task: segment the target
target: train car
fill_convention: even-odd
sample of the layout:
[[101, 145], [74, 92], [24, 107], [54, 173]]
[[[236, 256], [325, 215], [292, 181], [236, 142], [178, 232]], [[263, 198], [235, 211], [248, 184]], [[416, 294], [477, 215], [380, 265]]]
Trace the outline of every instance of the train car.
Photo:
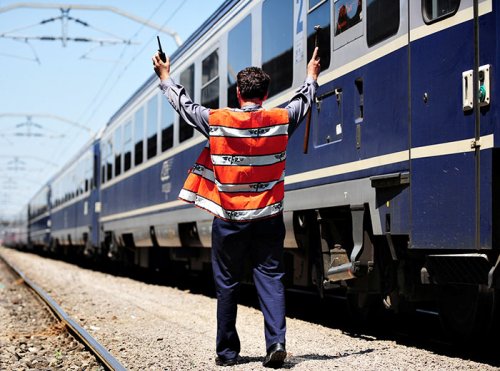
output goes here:
[[100, 155], [99, 134], [93, 138], [68, 162], [69, 163], [50, 180], [51, 194], [50, 200], [51, 222], [51, 232], [50, 247], [51, 251], [73, 256], [88, 255], [94, 255], [100, 247], [100, 236], [97, 216], [100, 208], [99, 193], [99, 167]]
[[9, 247], [20, 249], [26, 248], [28, 244], [28, 227], [27, 222], [28, 218], [27, 207], [24, 207], [9, 223], [3, 230], [2, 239], [0, 240], [0, 244]]
[[[499, 224], [500, 206], [495, 190], [498, 186], [497, 79], [499, 8], [492, 0], [295, 0], [227, 0], [171, 57], [173, 79], [183, 84], [194, 101], [210, 107], [236, 106], [235, 88], [237, 71], [249, 65], [262, 66], [272, 77], [267, 108], [284, 106], [305, 78], [306, 65], [315, 44], [319, 45], [322, 70], [311, 116], [310, 136], [303, 124], [289, 140], [284, 213], [287, 231], [285, 257], [288, 287], [318, 290], [321, 296], [326, 290], [344, 290], [353, 311], [363, 315], [382, 303], [397, 312], [429, 300], [437, 301], [445, 325], [462, 334], [480, 333], [497, 319], [498, 300]], [[97, 143], [101, 155], [96, 190], [101, 204], [91, 231], [101, 230], [100, 236], [92, 237], [92, 245], [107, 257], [154, 270], [167, 262], [179, 262], [193, 270], [202, 270], [210, 264], [211, 215], [176, 199], [185, 178], [207, 140], [179, 118], [159, 91], [157, 76], [151, 76], [111, 118]], [[63, 180], [67, 175], [68, 167], [60, 173]]]
[[50, 245], [50, 231], [51, 227], [50, 208], [50, 188], [49, 184], [45, 184], [31, 199], [28, 204], [27, 222], [28, 234], [28, 248], [37, 251], [47, 251]]

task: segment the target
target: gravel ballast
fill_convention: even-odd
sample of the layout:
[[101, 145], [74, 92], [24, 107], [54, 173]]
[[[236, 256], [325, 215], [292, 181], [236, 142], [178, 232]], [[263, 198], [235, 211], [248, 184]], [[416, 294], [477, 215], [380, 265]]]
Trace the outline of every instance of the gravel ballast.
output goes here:
[[52, 314], [46, 306], [8, 268], [4, 263], [0, 260], [0, 370], [25, 370], [29, 369], [44, 370], [105, 370], [93, 355], [84, 348]]
[[[55, 301], [106, 348], [126, 369], [134, 370], [221, 370], [215, 365], [216, 299], [169, 287], [149, 284], [81, 268], [67, 263], [9, 249], [0, 248], [0, 253], [52, 296]], [[370, 337], [353, 337], [339, 330], [287, 317], [287, 358], [283, 368], [297, 370], [330, 370], [334, 369], [353, 370], [495, 370], [499, 369], [490, 365], [460, 358], [437, 354], [427, 350], [402, 345], [392, 340], [380, 340]], [[265, 352], [263, 319], [260, 310], [239, 305], [238, 311], [237, 326], [241, 342], [241, 361], [234, 370], [263, 370], [262, 362]], [[1, 336], [2, 346], [14, 346], [7, 337]]]

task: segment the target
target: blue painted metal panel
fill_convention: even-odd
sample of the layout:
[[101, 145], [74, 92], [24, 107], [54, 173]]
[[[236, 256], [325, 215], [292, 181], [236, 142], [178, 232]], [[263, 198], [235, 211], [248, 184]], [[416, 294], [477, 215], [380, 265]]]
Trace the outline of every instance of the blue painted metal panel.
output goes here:
[[[407, 69], [407, 49], [403, 48], [382, 59], [378, 60], [318, 88], [317, 97], [338, 88], [342, 89], [342, 132], [343, 136], [341, 140], [320, 146], [315, 145], [309, 146], [309, 154], [304, 155], [302, 149], [305, 126], [304, 122], [291, 137], [287, 154], [287, 176], [303, 172], [361, 160], [396, 152], [408, 150], [408, 117], [407, 110], [408, 104]], [[328, 183], [356, 179], [393, 172], [408, 171], [409, 163], [405, 162], [344, 174], [289, 186], [287, 190]], [[358, 150], [356, 144], [356, 90], [355, 81], [359, 78], [363, 78], [364, 102], [364, 117], [361, 123], [361, 144]], [[318, 113], [313, 108], [312, 129], [311, 137], [314, 138], [321, 125], [335, 125], [335, 122], [318, 122]], [[328, 112], [335, 109], [335, 97], [321, 105], [322, 115], [329, 116]]]
[[169, 192], [165, 194], [161, 177], [163, 162], [159, 162], [106, 188], [101, 191], [102, 211], [101, 215], [102, 217], [134, 210], [171, 201], [175, 201], [180, 191], [187, 176], [189, 170], [194, 164], [204, 145], [203, 143], [184, 151], [169, 159], [171, 168], [170, 172], [171, 176], [169, 180], [171, 184]]
[[413, 220], [412, 224], [411, 247], [415, 248], [438, 249], [474, 249], [475, 229], [474, 225], [475, 219], [475, 180], [474, 176], [475, 166], [473, 153], [453, 155], [420, 159], [412, 161], [412, 173], [411, 180]]
[[[473, 57], [472, 22], [470, 21], [420, 39], [411, 43], [411, 69], [412, 106], [411, 139], [412, 148], [473, 138], [475, 127], [473, 114], [462, 111], [462, 72], [471, 69], [473, 65]], [[410, 244], [411, 248], [438, 249], [474, 249], [475, 236], [475, 157], [473, 152], [416, 159], [412, 159], [411, 176], [412, 218], [412, 230]], [[425, 93], [429, 99], [423, 100]]]

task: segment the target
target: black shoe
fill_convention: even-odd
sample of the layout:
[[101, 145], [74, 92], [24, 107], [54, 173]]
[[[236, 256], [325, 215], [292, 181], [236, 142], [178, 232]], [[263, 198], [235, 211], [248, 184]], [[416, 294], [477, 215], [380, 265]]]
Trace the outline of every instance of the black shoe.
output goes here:
[[276, 343], [269, 347], [267, 354], [263, 362], [263, 367], [276, 368], [281, 368], [287, 355], [284, 343]]
[[233, 366], [237, 364], [237, 358], [229, 359], [225, 359], [220, 357], [216, 357], [215, 362], [217, 366]]

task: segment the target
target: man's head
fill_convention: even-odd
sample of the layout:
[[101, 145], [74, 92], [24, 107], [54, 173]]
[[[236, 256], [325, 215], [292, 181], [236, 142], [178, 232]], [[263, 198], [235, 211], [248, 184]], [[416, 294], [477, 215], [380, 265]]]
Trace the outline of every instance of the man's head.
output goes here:
[[255, 99], [264, 100], [267, 96], [270, 82], [270, 78], [268, 74], [264, 72], [261, 68], [255, 67], [247, 67], [239, 72], [237, 76], [237, 86], [242, 99], [245, 100], [250, 100]]

